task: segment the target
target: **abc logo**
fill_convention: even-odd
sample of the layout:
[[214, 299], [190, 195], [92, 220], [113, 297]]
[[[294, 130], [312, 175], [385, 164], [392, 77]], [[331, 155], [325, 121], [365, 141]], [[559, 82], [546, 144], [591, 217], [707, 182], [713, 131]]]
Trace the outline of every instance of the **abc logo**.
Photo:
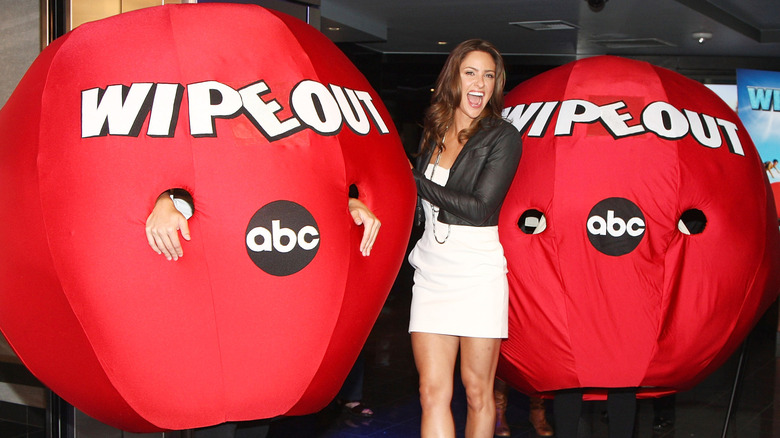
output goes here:
[[289, 201], [275, 201], [264, 206], [255, 213], [248, 224], [246, 232], [246, 246], [249, 257], [260, 269], [269, 274], [277, 276], [286, 276], [298, 272], [308, 265], [315, 257], [319, 247], [320, 239], [319, 229], [311, 213], [299, 204]]
[[587, 231], [590, 242], [598, 251], [611, 256], [618, 256], [626, 254], [634, 250], [641, 241], [645, 231], [645, 219], [640, 209], [632, 202], [623, 198], [608, 198], [598, 203], [589, 213], [587, 221]]

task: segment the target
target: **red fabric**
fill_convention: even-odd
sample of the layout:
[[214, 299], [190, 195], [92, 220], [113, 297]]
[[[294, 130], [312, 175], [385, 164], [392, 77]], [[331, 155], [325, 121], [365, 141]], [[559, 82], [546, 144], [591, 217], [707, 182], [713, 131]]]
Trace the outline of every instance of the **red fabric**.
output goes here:
[[[283, 14], [250, 5], [204, 4], [149, 8], [80, 26], [43, 51], [0, 113], [0, 220], [5, 225], [0, 232], [0, 327], [19, 357], [43, 383], [87, 414], [116, 427], [137, 432], [198, 427], [222, 422], [315, 412], [325, 406], [337, 392], [370, 331], [401, 264], [411, 227], [415, 198], [414, 183], [392, 119], [367, 81], [334, 45], [311, 26]], [[295, 201], [316, 220], [318, 242], [314, 258], [299, 271], [288, 275], [269, 274], [251, 260], [246, 242], [251, 217], [261, 208], [275, 201]], [[172, 136], [156, 136], [147, 113], [137, 127], [119, 135], [118, 121], [108, 118], [109, 136], [82, 125], [84, 90], [100, 89], [104, 99], [111, 85], [135, 86], [123, 102], [126, 108], [141, 83], [157, 83], [145, 108], [155, 115], [176, 107]], [[184, 243], [184, 258], [170, 263], [147, 247], [143, 226], [158, 194], [173, 186], [191, 191], [197, 210], [190, 222], [192, 241]], [[206, 100], [206, 106], [237, 99], [235, 113], [213, 118], [213, 135], [194, 135], [190, 85], [209, 81], [226, 92]], [[354, 225], [346, 207], [349, 185], [357, 184], [361, 196], [382, 222], [382, 231], [370, 257], [364, 259], [357, 250], [363, 229]], [[315, 96], [302, 92], [302, 104], [290, 101], [294, 88], [308, 85], [337, 97], [338, 90], [355, 90], [365, 123], [353, 129], [344, 115], [325, 105], [317, 116]], [[271, 129], [273, 120], [310, 121], [276, 136]], [[180, 106], [162, 99], [166, 84], [180, 84]], [[237, 91], [261, 81], [266, 87], [240, 99]], [[295, 219], [293, 213], [276, 217], [284, 229]], [[247, 101], [266, 121], [253, 123]], [[324, 125], [342, 117], [341, 125]]]
[[[776, 207], [776, 208], [780, 209], [780, 183], [775, 182], [770, 185], [773, 194]], [[780, 211], [778, 211], [778, 216], [780, 216]]]
[[[543, 393], [566, 388], [639, 387], [640, 398], [691, 388], [730, 356], [777, 294], [780, 239], [773, 197], [755, 148], [734, 112], [707, 88], [676, 73], [642, 62], [606, 56], [577, 61], [537, 76], [513, 89], [505, 99], [509, 111], [536, 102], [557, 102], [546, 125], [532, 121], [523, 128], [523, 157], [500, 216], [499, 231], [509, 265], [510, 294], [509, 339], [503, 343], [498, 375], [526, 393]], [[590, 239], [588, 225], [599, 202], [616, 198], [636, 206], [642, 215], [634, 215], [635, 247], [622, 254], [602, 253]], [[705, 126], [709, 117], [717, 123], [713, 143], [697, 141], [683, 110], [694, 111]], [[530, 208], [544, 212], [548, 228], [539, 234], [525, 234], [518, 226], [518, 219]], [[700, 234], [684, 235], [677, 226], [683, 212], [698, 208], [706, 217], [706, 226]], [[613, 216], [611, 229], [623, 240], [627, 235]], [[571, 112], [564, 104], [575, 100], [590, 102]], [[726, 125], [738, 139], [738, 145], [729, 147]], [[620, 127], [644, 127], [643, 132], [624, 133]], [[523, 127], [518, 113], [507, 113], [516, 126]], [[625, 106], [613, 111], [604, 108], [621, 101]], [[592, 398], [602, 398], [603, 391], [591, 390]], [[666, 115], [653, 121], [653, 113]], [[600, 215], [607, 225], [608, 212]], [[623, 124], [613, 122], [623, 116]]]

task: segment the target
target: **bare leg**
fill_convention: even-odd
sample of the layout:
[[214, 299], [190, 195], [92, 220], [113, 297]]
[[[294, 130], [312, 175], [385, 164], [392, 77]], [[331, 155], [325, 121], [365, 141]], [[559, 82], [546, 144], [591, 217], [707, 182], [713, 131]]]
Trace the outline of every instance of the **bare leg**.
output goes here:
[[452, 398], [454, 369], [459, 346], [459, 338], [454, 336], [413, 332], [411, 338], [415, 362], [419, 375], [419, 382], [420, 402], [422, 407], [421, 438], [454, 438], [456, 433], [450, 405]]
[[468, 406], [466, 428], [465, 434], [466, 438], [493, 438], [495, 424], [495, 406], [493, 386], [500, 347], [501, 339], [481, 338], [472, 338], [462, 337], [461, 342], [461, 376], [466, 392]]

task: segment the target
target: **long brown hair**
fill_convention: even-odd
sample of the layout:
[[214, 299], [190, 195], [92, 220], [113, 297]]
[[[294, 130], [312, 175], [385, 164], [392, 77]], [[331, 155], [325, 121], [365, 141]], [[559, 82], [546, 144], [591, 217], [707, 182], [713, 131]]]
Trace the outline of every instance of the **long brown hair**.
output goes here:
[[479, 39], [471, 39], [463, 42], [454, 48], [448, 57], [436, 82], [430, 105], [425, 115], [422, 147], [420, 153], [422, 154], [433, 148], [440, 149], [444, 148], [443, 139], [446, 131], [453, 119], [455, 110], [460, 103], [462, 94], [460, 78], [460, 66], [466, 56], [473, 51], [485, 52], [493, 58], [496, 66], [496, 77], [494, 89], [491, 99], [481, 114], [473, 120], [470, 126], [458, 133], [458, 141], [465, 142], [478, 130], [480, 121], [488, 117], [500, 118], [503, 107], [503, 91], [505, 83], [505, 69], [502, 57], [496, 47], [490, 42]]

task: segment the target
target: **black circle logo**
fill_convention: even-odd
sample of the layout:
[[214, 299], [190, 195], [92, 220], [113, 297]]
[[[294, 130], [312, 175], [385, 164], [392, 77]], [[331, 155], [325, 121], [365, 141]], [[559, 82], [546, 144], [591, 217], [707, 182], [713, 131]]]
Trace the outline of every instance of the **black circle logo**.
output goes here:
[[634, 250], [640, 244], [645, 232], [645, 218], [637, 205], [627, 199], [614, 197], [606, 199], [598, 203], [589, 213], [586, 226], [588, 237], [591, 243], [598, 251], [611, 256], [621, 256]]
[[280, 200], [268, 204], [259, 209], [252, 217], [247, 227], [245, 241], [248, 254], [253, 263], [266, 273], [277, 276], [287, 276], [298, 272], [307, 266], [314, 258], [319, 248], [320, 236], [317, 224], [310, 212], [295, 202]]

